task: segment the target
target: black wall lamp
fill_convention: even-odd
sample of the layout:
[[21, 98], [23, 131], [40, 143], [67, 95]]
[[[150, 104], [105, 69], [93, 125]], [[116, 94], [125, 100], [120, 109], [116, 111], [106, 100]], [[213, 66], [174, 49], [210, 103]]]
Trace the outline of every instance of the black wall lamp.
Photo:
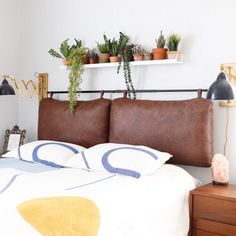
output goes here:
[[4, 81], [3, 79], [1, 86], [0, 84], [0, 95], [15, 95], [15, 92], [13, 88], [4, 77]]
[[224, 156], [226, 153], [227, 144], [228, 138], [228, 133], [229, 113], [229, 107], [233, 107], [236, 106], [236, 104], [234, 98], [234, 94], [233, 89], [230, 82], [236, 81], [236, 77], [233, 72], [233, 66], [236, 66], [236, 64], [222, 64], [221, 67], [221, 71], [217, 77], [217, 78], [212, 84], [209, 88], [207, 94], [206, 98], [208, 99], [217, 100], [221, 100], [220, 102], [220, 106], [228, 107], [227, 108], [227, 116], [225, 132], [225, 133]]

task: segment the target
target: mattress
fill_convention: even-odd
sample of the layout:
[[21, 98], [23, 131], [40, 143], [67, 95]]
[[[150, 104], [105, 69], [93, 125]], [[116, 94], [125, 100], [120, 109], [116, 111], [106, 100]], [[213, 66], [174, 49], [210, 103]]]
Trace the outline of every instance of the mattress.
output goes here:
[[182, 168], [169, 164], [165, 164], [153, 174], [138, 179], [127, 176], [118, 175], [102, 172], [93, 172], [71, 168], [54, 168], [38, 163], [31, 163], [20, 160], [7, 159], [0, 159], [0, 231], [2, 236], [23, 236], [28, 235], [32, 236], [41, 235], [32, 225], [25, 221], [18, 211], [17, 206], [23, 202], [31, 199], [48, 197], [53, 196], [77, 196], [84, 197], [93, 201], [99, 209], [100, 215], [100, 222], [98, 236], [141, 236], [145, 235], [154, 236], [158, 235], [163, 236], [185, 236], [188, 234], [189, 222], [188, 197], [189, 191], [196, 187], [196, 180]]

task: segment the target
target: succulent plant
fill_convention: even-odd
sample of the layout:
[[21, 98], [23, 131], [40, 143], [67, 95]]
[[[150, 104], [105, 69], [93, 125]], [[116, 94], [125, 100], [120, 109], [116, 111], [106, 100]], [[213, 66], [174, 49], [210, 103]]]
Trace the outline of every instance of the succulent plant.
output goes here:
[[178, 46], [181, 39], [181, 37], [177, 34], [174, 33], [170, 34], [167, 38], [167, 46], [170, 52], [171, 51], [176, 51], [178, 50]]
[[103, 35], [104, 41], [103, 43], [98, 43], [97, 41], [97, 47], [101, 54], [102, 53], [109, 53], [109, 50], [111, 42], [110, 39], [109, 40], [105, 34]]
[[93, 59], [98, 59], [98, 55], [96, 49], [94, 49], [96, 48], [89, 50], [88, 54], [89, 52], [89, 57]]
[[158, 39], [155, 39], [157, 47], [158, 48], [164, 48], [165, 46], [166, 40], [161, 30], [160, 35]]
[[109, 52], [111, 56], [118, 56], [120, 54], [121, 50], [120, 46], [118, 41], [113, 38], [113, 39], [110, 44]]

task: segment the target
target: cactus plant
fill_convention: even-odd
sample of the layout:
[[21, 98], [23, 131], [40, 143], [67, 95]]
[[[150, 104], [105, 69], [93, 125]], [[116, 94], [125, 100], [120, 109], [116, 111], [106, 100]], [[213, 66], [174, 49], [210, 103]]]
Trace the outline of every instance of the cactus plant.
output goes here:
[[162, 32], [161, 30], [159, 38], [154, 40], [156, 41], [157, 48], [164, 48], [166, 43], [166, 40]]
[[181, 39], [181, 37], [177, 34], [174, 33], [170, 34], [167, 38], [167, 46], [170, 52], [171, 51], [176, 51], [178, 50], [178, 46]]

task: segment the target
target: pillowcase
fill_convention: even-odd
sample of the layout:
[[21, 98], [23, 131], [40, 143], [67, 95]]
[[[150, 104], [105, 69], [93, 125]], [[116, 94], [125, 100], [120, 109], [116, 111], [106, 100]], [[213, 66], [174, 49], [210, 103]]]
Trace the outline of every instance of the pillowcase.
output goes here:
[[100, 171], [107, 171], [107, 172], [120, 174], [138, 178], [142, 175], [148, 175], [152, 173], [162, 166], [172, 155], [168, 153], [159, 151], [145, 146], [129, 145], [125, 144], [106, 143], [102, 144], [99, 144], [85, 150], [73, 156], [69, 159], [65, 165], [68, 167], [71, 167], [89, 170]]
[[76, 154], [85, 149], [84, 147], [74, 144], [63, 142], [48, 140], [39, 140], [41, 141], [36, 141], [25, 144], [6, 153], [6, 154], [2, 155], [3, 157], [7, 157], [19, 159], [30, 162], [37, 162], [55, 167], [59, 167], [63, 166], [66, 161], [72, 156]]

